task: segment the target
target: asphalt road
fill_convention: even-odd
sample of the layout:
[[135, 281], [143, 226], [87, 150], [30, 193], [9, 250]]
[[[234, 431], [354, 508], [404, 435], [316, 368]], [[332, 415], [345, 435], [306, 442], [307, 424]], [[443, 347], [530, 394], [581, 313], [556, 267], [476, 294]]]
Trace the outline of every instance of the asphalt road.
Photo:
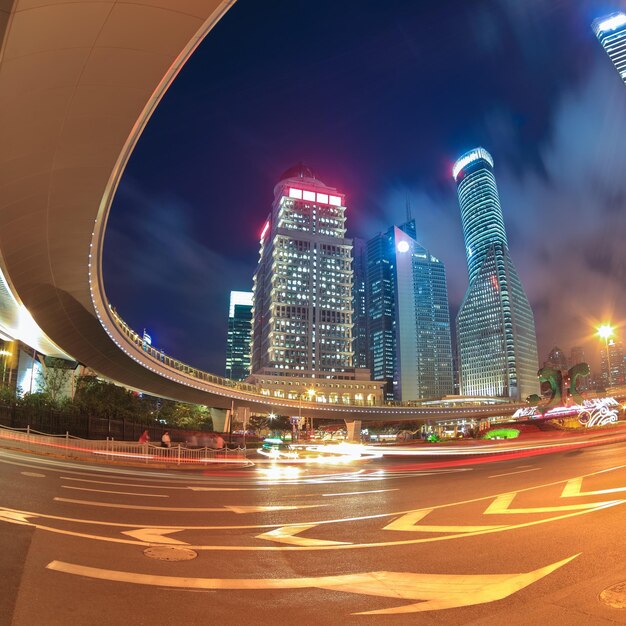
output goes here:
[[[18, 626], [84, 624], [354, 624], [601, 624], [626, 623], [626, 609], [612, 608], [599, 599], [601, 591], [626, 579], [626, 444], [620, 443], [485, 463], [422, 470], [425, 460], [387, 459], [337, 468], [264, 467], [183, 472], [115, 467], [42, 458], [11, 450], [0, 450], [0, 572], [1, 578], [0, 623]], [[192, 560], [160, 561], [143, 553], [151, 548], [177, 559], [191, 551]]]

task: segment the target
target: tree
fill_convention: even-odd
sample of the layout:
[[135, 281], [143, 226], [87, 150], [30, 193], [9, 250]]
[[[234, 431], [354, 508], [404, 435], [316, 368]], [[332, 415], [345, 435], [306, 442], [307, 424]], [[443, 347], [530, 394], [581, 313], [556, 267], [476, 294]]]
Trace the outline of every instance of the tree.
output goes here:
[[59, 402], [64, 391], [68, 388], [72, 375], [70, 370], [57, 367], [45, 367], [37, 374], [37, 386], [42, 394], [46, 395], [49, 399], [51, 404], [55, 405]]

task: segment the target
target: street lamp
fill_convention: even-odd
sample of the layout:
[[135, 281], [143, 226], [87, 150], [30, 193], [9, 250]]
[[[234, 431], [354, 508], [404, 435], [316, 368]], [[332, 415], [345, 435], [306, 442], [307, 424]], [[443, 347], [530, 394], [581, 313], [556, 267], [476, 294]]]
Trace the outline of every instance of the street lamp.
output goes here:
[[611, 367], [609, 347], [609, 341], [614, 335], [615, 328], [608, 324], [604, 324], [599, 326], [597, 330], [597, 334], [600, 338], [604, 339], [605, 345], [606, 354], [607, 362], [607, 386], [610, 386], [611, 382]]

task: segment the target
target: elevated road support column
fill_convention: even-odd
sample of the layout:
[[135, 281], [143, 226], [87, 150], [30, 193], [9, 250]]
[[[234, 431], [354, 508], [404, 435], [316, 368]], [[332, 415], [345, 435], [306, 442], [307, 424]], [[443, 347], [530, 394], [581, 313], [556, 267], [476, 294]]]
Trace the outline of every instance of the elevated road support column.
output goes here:
[[347, 430], [347, 441], [352, 442], [361, 443], [361, 432], [362, 424], [361, 420], [351, 419], [345, 419]]

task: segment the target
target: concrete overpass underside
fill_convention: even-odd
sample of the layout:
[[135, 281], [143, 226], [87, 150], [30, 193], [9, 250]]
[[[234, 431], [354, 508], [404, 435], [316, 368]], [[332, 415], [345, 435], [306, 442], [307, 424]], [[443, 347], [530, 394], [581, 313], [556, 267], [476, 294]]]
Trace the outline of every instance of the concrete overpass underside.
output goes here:
[[[235, 0], [109, 0], [70, 2], [63, 0], [0, 0], [0, 267], [17, 306], [26, 308], [43, 334], [30, 345], [45, 352], [54, 347], [114, 381], [159, 396], [221, 408], [231, 407], [231, 402], [257, 410], [298, 414], [298, 401], [272, 399], [170, 368], [150, 357], [126, 337], [115, 322], [106, 297], [101, 268], [102, 247], [109, 209], [123, 170], [135, 144], [157, 104], [189, 56]], [[370, 420], [407, 420], [498, 415], [513, 409], [501, 405], [447, 410], [445, 417], [436, 408], [320, 406], [304, 402], [301, 413], [306, 416]]]

